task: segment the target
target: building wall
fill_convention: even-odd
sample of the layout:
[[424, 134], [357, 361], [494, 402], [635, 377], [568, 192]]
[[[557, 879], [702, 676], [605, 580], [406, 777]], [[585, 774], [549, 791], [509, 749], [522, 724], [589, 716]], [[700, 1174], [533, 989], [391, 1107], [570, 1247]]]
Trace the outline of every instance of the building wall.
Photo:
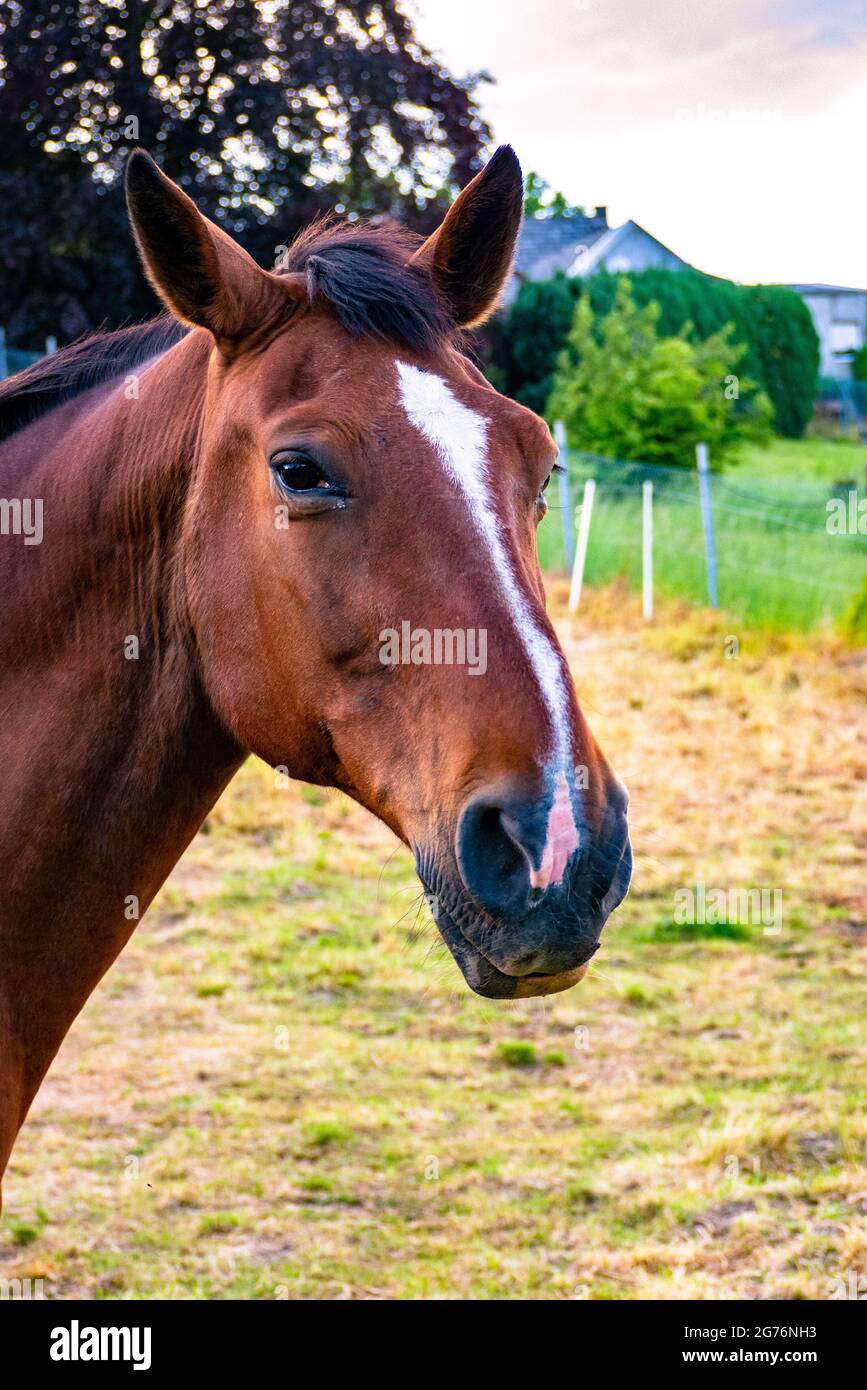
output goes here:
[[639, 272], [648, 268], [657, 268], [680, 270], [688, 268], [686, 263], [674, 253], [646, 233], [639, 227], [634, 227], [621, 238], [609, 253], [603, 255], [598, 264], [613, 273], [624, 271], [632, 271]]
[[[867, 292], [811, 292], [807, 289], [798, 291], [810, 310], [820, 341], [820, 374], [838, 379], [850, 379], [852, 374], [851, 364], [855, 353], [867, 340]], [[851, 341], [853, 345], [850, 350], [844, 350], [843, 345]]]

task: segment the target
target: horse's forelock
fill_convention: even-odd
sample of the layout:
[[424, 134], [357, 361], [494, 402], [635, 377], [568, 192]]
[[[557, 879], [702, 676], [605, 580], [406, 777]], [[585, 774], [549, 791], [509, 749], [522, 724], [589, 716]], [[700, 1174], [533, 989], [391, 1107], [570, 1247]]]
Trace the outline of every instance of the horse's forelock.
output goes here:
[[455, 337], [454, 324], [426, 266], [412, 258], [420, 239], [394, 224], [344, 224], [325, 219], [311, 225], [291, 244], [280, 267], [280, 273], [304, 273], [312, 302], [321, 297], [331, 304], [344, 327], [355, 336], [373, 335], [424, 354]]

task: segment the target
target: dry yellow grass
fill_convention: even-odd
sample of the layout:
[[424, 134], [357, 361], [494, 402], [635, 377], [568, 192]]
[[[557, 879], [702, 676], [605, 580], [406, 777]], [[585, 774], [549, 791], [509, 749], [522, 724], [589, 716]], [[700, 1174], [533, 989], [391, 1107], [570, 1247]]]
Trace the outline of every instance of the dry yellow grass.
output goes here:
[[[837, 1276], [867, 1275], [867, 1026], [865, 1022], [865, 656], [826, 638], [759, 638], [732, 631], [721, 617], [670, 606], [645, 628], [635, 598], [616, 589], [590, 595], [578, 619], [567, 618], [558, 586], [552, 598], [581, 699], [594, 731], [631, 788], [636, 880], [585, 983], [562, 996], [503, 1007], [467, 992], [423, 912], [408, 856], [375, 821], [342, 797], [301, 787], [279, 789], [268, 769], [250, 763], [224, 798], [70, 1036], [36, 1104], [13, 1157], [0, 1242], [0, 1276], [43, 1278], [48, 1297], [827, 1297]], [[674, 891], [700, 882], [721, 887], [773, 887], [784, 893], [781, 933], [681, 934], [672, 926]], [[739, 656], [726, 657], [726, 637], [739, 636]]]

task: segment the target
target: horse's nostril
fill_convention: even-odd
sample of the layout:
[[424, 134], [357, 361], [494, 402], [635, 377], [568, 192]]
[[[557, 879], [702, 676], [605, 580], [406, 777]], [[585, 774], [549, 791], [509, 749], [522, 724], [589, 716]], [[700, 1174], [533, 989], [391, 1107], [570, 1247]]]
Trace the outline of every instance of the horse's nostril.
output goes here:
[[584, 822], [579, 833], [568, 790], [556, 787], [546, 796], [500, 786], [466, 803], [457, 826], [456, 857], [462, 882], [472, 903], [462, 902], [457, 930], [496, 971], [515, 977], [552, 977], [581, 968], [594, 953], [606, 915], [625, 893], [629, 870], [624, 848], [625, 820], [615, 811], [594, 836]]
[[464, 885], [478, 904], [491, 915], [498, 916], [524, 912], [544, 895], [537, 889], [531, 889], [531, 851], [519, 817], [487, 799], [481, 798], [468, 804], [460, 819], [457, 838], [457, 859]]

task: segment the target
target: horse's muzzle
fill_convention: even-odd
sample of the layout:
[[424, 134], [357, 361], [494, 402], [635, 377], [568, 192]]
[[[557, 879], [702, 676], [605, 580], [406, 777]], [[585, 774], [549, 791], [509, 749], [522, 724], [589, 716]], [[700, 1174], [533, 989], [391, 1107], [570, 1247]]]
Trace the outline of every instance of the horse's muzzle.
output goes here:
[[548, 870], [542, 875], [539, 865], [545, 865], [546, 814], [534, 804], [521, 804], [507, 798], [476, 798], [465, 808], [459, 822], [453, 854], [417, 854], [417, 866], [440, 931], [471, 989], [488, 998], [512, 998], [557, 993], [580, 981], [597, 949], [605, 922], [626, 895], [631, 875], [632, 857], [625, 812], [626, 796], [617, 786], [609, 800], [596, 835], [582, 825], [575, 849], [566, 858], [556, 845], [547, 856]]

